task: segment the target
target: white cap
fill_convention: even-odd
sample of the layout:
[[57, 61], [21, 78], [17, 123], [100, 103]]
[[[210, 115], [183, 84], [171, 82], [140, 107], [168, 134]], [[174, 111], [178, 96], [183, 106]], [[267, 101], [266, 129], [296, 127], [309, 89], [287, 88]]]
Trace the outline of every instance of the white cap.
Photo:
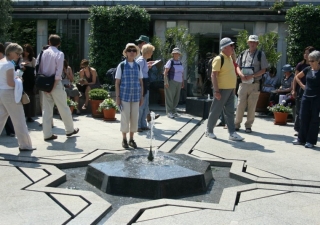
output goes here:
[[248, 39], [248, 43], [249, 41], [254, 42], [259, 42], [258, 36], [256, 35], [250, 35]]

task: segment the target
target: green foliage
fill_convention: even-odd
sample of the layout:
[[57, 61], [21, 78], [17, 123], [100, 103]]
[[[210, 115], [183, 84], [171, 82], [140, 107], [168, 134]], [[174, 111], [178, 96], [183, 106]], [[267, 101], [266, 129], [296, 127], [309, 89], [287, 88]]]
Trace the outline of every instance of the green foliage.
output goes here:
[[150, 16], [145, 9], [132, 5], [128, 5], [122, 6], [118, 5], [113, 7], [94, 6], [89, 9], [90, 15], [89, 20], [91, 27], [89, 40], [90, 46], [89, 54], [90, 60], [90, 65], [96, 69], [100, 80], [102, 83], [106, 82], [105, 77], [106, 70], [117, 66], [121, 60], [123, 50], [127, 43], [132, 43], [141, 35], [146, 35], [149, 28]]
[[286, 22], [288, 26], [287, 47], [287, 51], [288, 61], [291, 65], [295, 65], [304, 58], [302, 58], [304, 48], [311, 45], [317, 49], [320, 47], [320, 28], [319, 24], [320, 18], [320, 6], [315, 6], [311, 4], [307, 5], [298, 5], [289, 9], [286, 15]]
[[271, 6], [270, 9], [277, 12], [281, 10], [284, 6], [284, 1], [280, 0], [279, 1], [275, 1], [273, 5], [272, 4], [272, 8]]
[[36, 46], [37, 42], [36, 38], [37, 28], [37, 22], [36, 20], [18, 19], [14, 19], [10, 27], [9, 32], [8, 39], [9, 41], [17, 43], [22, 46], [25, 44], [30, 44], [33, 48], [35, 55], [36, 53]]
[[283, 104], [277, 104], [275, 105], [270, 107], [270, 106], [267, 107], [269, 111], [274, 112], [278, 112], [287, 113], [291, 114], [292, 113], [292, 109], [288, 106], [284, 106]]
[[93, 89], [89, 91], [89, 99], [94, 100], [103, 100], [109, 97], [109, 95], [108, 91], [107, 91], [103, 89], [97, 88], [99, 89]]
[[118, 112], [118, 106], [117, 106], [115, 101], [111, 98], [110, 97], [106, 99], [101, 103], [99, 104], [98, 111], [101, 112], [104, 110], [102, 109], [112, 109], [112, 108], [117, 110]]
[[187, 79], [193, 79], [196, 72], [195, 69], [195, 57], [197, 53], [198, 47], [195, 41], [195, 36], [188, 33], [188, 28], [182, 27], [176, 27], [167, 29], [165, 36], [165, 42], [163, 42], [157, 37], [153, 37], [152, 43], [155, 47], [154, 57], [157, 59], [161, 59], [164, 63], [172, 57], [171, 52], [174, 47], [178, 47], [183, 55], [184, 53], [186, 57], [181, 57], [181, 62], [185, 65], [187, 65], [188, 69]]
[[249, 35], [247, 30], [243, 30], [239, 31], [238, 35], [236, 35], [237, 38], [236, 47], [235, 51], [237, 56], [242, 52], [248, 48], [247, 40], [248, 40]]
[[[276, 65], [279, 61], [281, 57], [281, 53], [276, 51], [276, 45], [279, 38], [278, 34], [274, 32], [270, 32], [259, 36], [259, 42], [258, 49], [261, 49], [265, 53], [267, 60], [271, 67], [275, 67]], [[248, 40], [249, 35], [247, 31], [245, 30], [241, 30], [237, 36], [237, 43], [236, 52], [237, 56], [242, 52], [248, 48], [247, 40]]]
[[0, 27], [0, 42], [4, 43], [4, 42], [8, 40], [8, 31], [10, 27], [12, 20], [11, 14], [12, 10], [12, 6], [11, 5], [12, 1], [10, 0], [1, 0], [0, 3], [0, 22], [1, 20]]
[[263, 35], [259, 36], [259, 49], [263, 50], [266, 55], [267, 60], [271, 67], [275, 67], [276, 65], [279, 61], [281, 57], [281, 53], [276, 51], [276, 47], [279, 37], [279, 36], [277, 33], [273, 32], [268, 32], [270, 33], [266, 33]]
[[73, 101], [74, 100], [72, 100], [68, 98], [67, 99], [67, 104], [68, 106], [72, 106], [77, 107], [78, 103]]

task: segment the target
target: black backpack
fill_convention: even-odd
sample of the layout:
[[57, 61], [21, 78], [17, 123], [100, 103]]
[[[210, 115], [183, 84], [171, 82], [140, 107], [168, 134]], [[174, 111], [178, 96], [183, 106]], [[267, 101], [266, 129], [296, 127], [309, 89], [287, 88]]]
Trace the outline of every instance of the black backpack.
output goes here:
[[[208, 62], [207, 64], [206, 75], [207, 73], [207, 77], [210, 81], [211, 79], [212, 67], [212, 63], [213, 59], [212, 57]], [[224, 63], [224, 56], [221, 54], [219, 54], [219, 55], [221, 59], [221, 64], [220, 69], [221, 69]]]
[[[106, 76], [108, 81], [110, 81], [110, 83], [115, 84], [115, 78], [117, 67], [116, 68], [112, 68], [107, 71]], [[120, 64], [122, 73], [123, 73], [124, 67], [124, 62], [123, 60]], [[138, 63], [138, 67], [140, 71], [140, 66]]]

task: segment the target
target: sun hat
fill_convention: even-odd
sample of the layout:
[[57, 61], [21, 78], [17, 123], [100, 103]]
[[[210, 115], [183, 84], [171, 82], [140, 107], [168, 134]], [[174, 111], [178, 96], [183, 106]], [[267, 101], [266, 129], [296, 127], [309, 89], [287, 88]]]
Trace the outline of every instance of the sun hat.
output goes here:
[[136, 48], [137, 52], [137, 56], [141, 55], [140, 54], [140, 48], [133, 43], [127, 43], [127, 44], [124, 50], [123, 49], [123, 54], [126, 58], [127, 57], [126, 52], [126, 51], [129, 47], [133, 47]]
[[287, 64], [283, 66], [282, 69], [283, 72], [291, 72], [292, 70], [292, 66], [289, 64]]
[[181, 52], [179, 48], [177, 47], [173, 49], [171, 54], [177, 53], [181, 55]]
[[248, 39], [248, 42], [259, 42], [258, 36], [256, 35], [250, 35]]
[[149, 37], [144, 35], [140, 35], [139, 39], [136, 39], [136, 42], [142, 41], [148, 43], [149, 43]]
[[234, 44], [234, 43], [230, 38], [226, 37], [222, 39], [221, 38], [220, 45], [220, 49], [224, 49], [223, 48], [232, 44]]

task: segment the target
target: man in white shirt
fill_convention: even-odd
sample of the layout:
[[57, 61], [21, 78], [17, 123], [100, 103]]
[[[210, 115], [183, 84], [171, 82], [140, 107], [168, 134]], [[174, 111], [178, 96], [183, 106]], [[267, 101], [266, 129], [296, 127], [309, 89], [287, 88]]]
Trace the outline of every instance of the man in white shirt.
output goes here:
[[57, 107], [59, 112], [63, 122], [64, 122], [66, 134], [67, 136], [71, 136], [79, 132], [79, 128], [74, 128], [72, 116], [69, 108], [67, 104], [67, 96], [63, 86], [61, 82], [62, 78], [61, 75], [62, 75], [64, 56], [63, 52], [58, 50], [58, 46], [60, 46], [61, 40], [58, 35], [50, 35], [49, 39], [49, 43], [50, 47], [43, 51], [41, 61], [39, 67], [39, 73], [47, 76], [55, 76], [55, 80], [53, 88], [50, 93], [46, 92], [43, 93], [43, 107], [42, 111], [43, 119], [43, 126], [44, 140], [47, 141], [57, 139], [57, 135], [52, 134], [52, 125], [53, 109], [54, 103]]

